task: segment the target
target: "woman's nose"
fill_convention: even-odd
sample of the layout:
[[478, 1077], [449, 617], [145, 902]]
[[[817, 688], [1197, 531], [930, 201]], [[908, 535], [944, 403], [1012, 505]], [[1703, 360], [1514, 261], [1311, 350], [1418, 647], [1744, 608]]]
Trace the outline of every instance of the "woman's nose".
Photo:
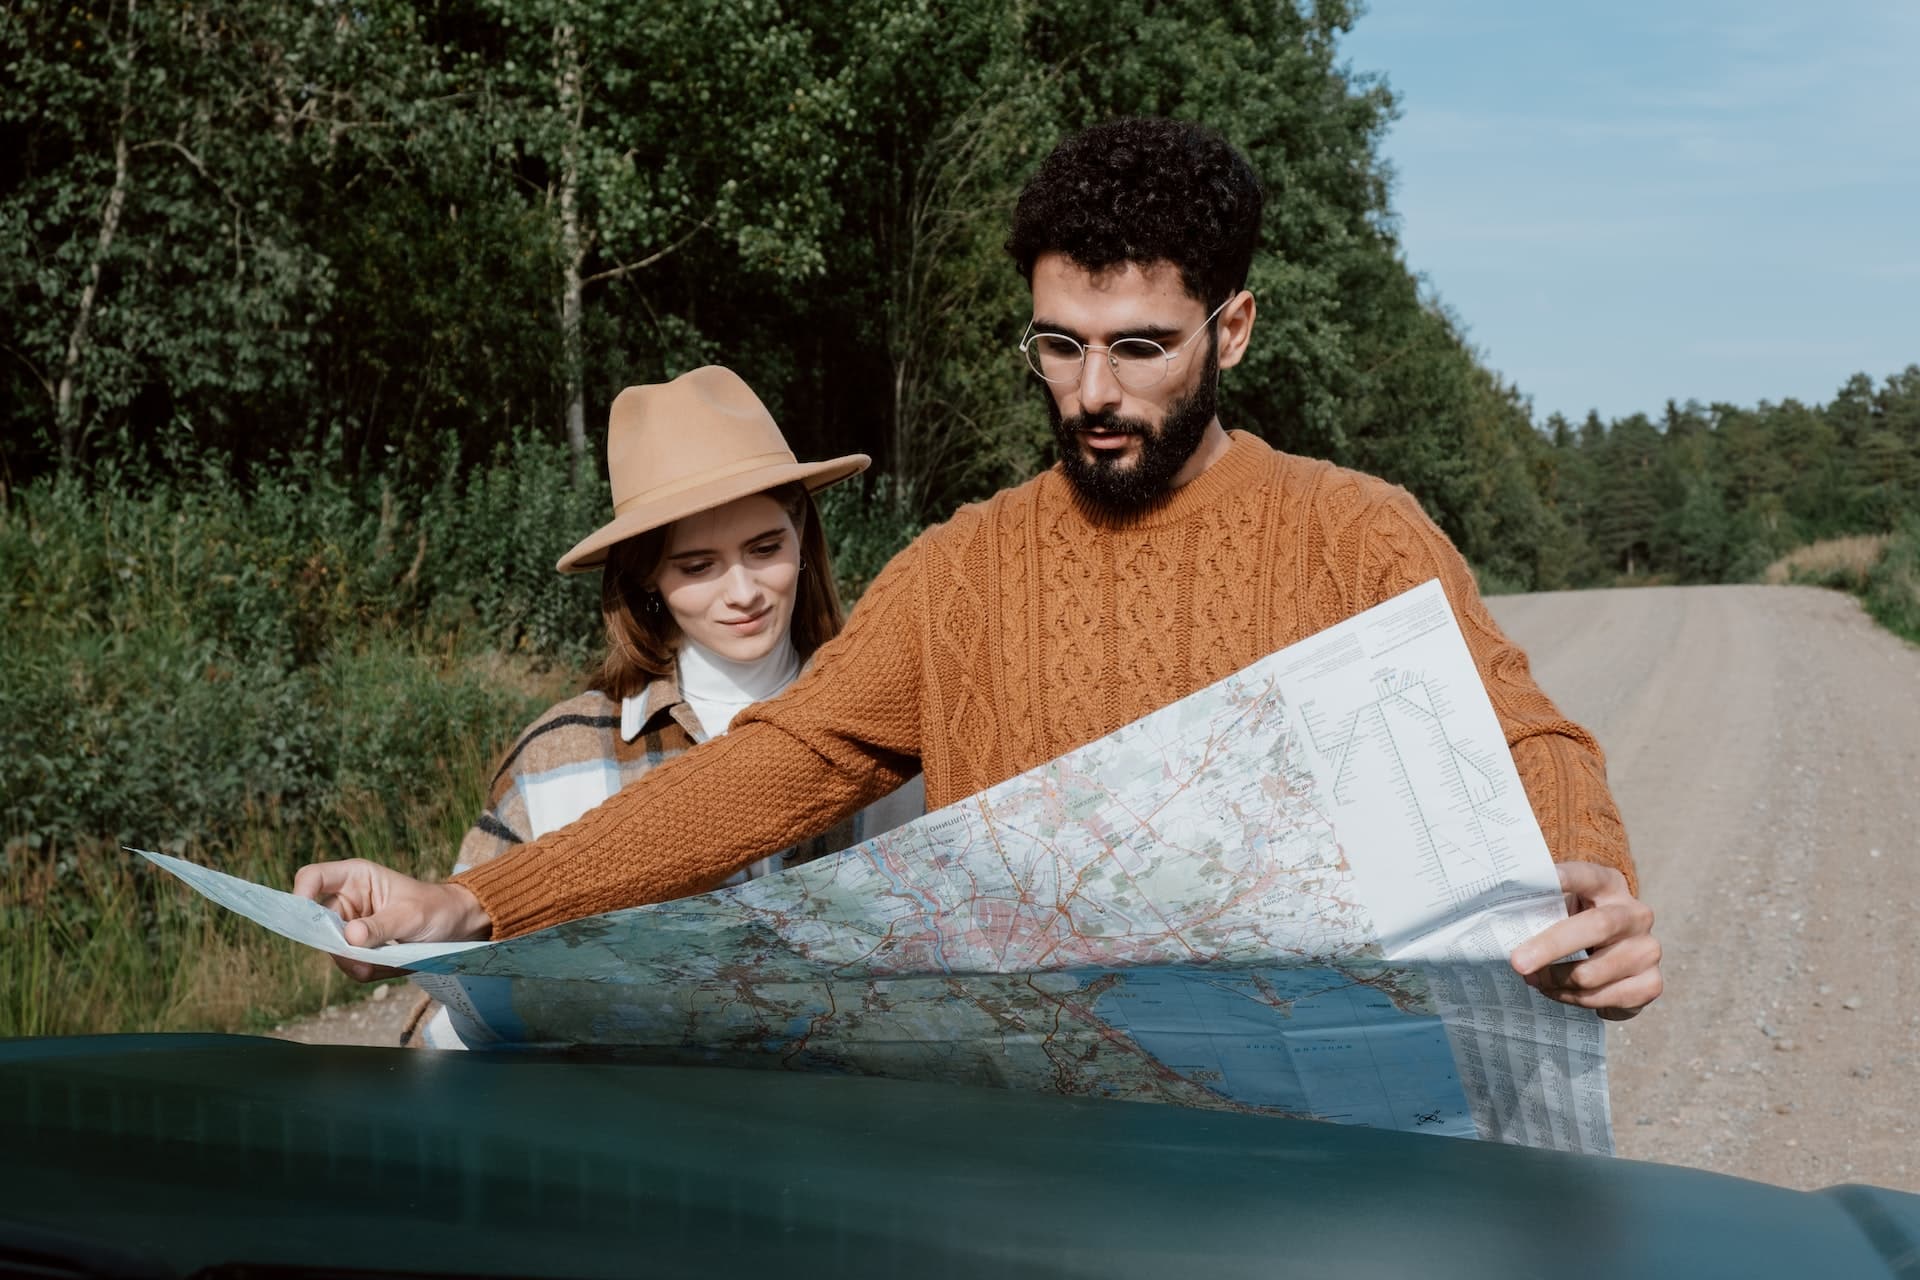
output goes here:
[[737, 562], [728, 568], [723, 580], [723, 596], [730, 605], [743, 606], [757, 602], [761, 592], [760, 586], [745, 564]]

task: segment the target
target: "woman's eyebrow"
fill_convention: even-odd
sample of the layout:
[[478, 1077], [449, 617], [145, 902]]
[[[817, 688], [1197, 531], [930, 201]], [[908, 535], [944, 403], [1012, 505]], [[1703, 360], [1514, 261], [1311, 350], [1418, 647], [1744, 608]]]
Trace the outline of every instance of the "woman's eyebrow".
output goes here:
[[[706, 548], [692, 548], [669, 554], [663, 558], [672, 561], [698, 557], [715, 557], [719, 552]], [[743, 540], [740, 545], [750, 546], [777, 536], [784, 537], [787, 531], [784, 527], [777, 526]]]

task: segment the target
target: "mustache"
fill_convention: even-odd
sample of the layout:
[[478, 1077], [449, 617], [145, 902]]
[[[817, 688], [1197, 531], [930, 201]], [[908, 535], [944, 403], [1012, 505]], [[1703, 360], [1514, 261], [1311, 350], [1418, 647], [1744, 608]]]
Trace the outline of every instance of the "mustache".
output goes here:
[[1060, 429], [1069, 434], [1090, 431], [1132, 436], [1144, 436], [1148, 434], [1147, 424], [1139, 420], [1119, 417], [1108, 410], [1092, 413], [1083, 413], [1062, 420]]

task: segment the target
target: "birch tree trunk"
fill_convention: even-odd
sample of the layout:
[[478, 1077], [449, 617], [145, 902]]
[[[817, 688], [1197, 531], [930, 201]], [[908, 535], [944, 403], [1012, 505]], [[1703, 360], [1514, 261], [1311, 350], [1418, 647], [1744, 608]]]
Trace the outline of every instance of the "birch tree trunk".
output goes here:
[[116, 237], [128, 187], [129, 155], [127, 132], [131, 114], [134, 0], [128, 0], [128, 42], [126, 53], [129, 64], [123, 81], [120, 113], [114, 137], [115, 175], [102, 215], [100, 230], [65, 351], [60, 376], [53, 397], [62, 473], [70, 472], [78, 460], [80, 437], [80, 407], [77, 392], [79, 368], [88, 344], [91, 319], [99, 291], [105, 261]]
[[[892, 418], [887, 465], [892, 500], [908, 513], [934, 489], [934, 479], [993, 432], [973, 406], [942, 394], [939, 361], [953, 351], [957, 332], [953, 320], [975, 306], [983, 288], [976, 261], [965, 257], [984, 220], [997, 221], [1014, 200], [1007, 176], [1019, 168], [1013, 152], [1021, 137], [1022, 103], [1045, 83], [1045, 76], [1029, 81], [1018, 94], [978, 95], [958, 112], [948, 127], [928, 142], [898, 198], [902, 208], [900, 228], [891, 247], [889, 349], [893, 372]], [[1013, 360], [1020, 357], [995, 351], [996, 359]]]
[[562, 270], [562, 291], [559, 303], [563, 349], [563, 366], [567, 399], [566, 427], [575, 484], [587, 475], [581, 323], [582, 315], [582, 273], [585, 251], [579, 212], [580, 140], [583, 125], [582, 56], [578, 31], [564, 18], [555, 27], [555, 89], [566, 132], [562, 143], [558, 192]]

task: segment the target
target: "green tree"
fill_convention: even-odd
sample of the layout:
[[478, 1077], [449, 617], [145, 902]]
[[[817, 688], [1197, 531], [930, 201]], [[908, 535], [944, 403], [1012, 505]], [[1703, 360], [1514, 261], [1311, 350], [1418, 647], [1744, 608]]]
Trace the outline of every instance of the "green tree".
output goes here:
[[1485, 567], [1519, 590], [1550, 590], [1568, 587], [1580, 570], [1584, 557], [1579, 532], [1568, 524], [1552, 500], [1557, 462], [1552, 445], [1534, 429], [1529, 405], [1518, 390], [1475, 363], [1477, 394], [1465, 444], [1473, 481], [1470, 510], [1480, 515], [1468, 521], [1464, 549], [1475, 564]]
[[[45, 396], [31, 420], [68, 470], [102, 431], [131, 425], [130, 410], [142, 395], [193, 420], [234, 421], [252, 404], [301, 382], [313, 333], [309, 319], [331, 293], [326, 262], [305, 242], [293, 208], [271, 197], [311, 150], [353, 123], [331, 86], [325, 16], [262, 3], [198, 9], [119, 0], [100, 11], [51, 4], [14, 6], [0, 29], [0, 51], [13, 83], [0, 100], [0, 131], [17, 146], [18, 168], [0, 194], [0, 231], [17, 251], [0, 258], [0, 291], [7, 300], [0, 341]], [[287, 52], [296, 47], [322, 55], [294, 64]]]
[[1670, 400], [1665, 408], [1657, 489], [1662, 510], [1656, 524], [1652, 560], [1660, 569], [1677, 574], [1685, 582], [1717, 582], [1727, 569], [1730, 555], [1730, 525], [1718, 478], [1715, 474], [1711, 416], [1694, 400], [1682, 405]]
[[545, 214], [556, 272], [552, 303], [558, 329], [565, 435], [579, 461], [586, 457], [585, 324], [588, 289], [629, 283], [704, 235], [725, 248], [724, 268], [770, 285], [792, 284], [821, 274], [838, 208], [832, 188], [840, 153], [833, 131], [849, 109], [842, 85], [816, 70], [810, 35], [776, 5], [752, 0], [718, 6], [699, 0], [481, 0], [474, 11], [483, 31], [464, 38], [492, 57], [485, 72], [492, 127], [525, 200]]
[[1715, 420], [1716, 472], [1721, 477], [1728, 510], [1736, 516], [1747, 541], [1762, 544], [1769, 554], [1776, 554], [1791, 543], [1791, 528], [1786, 524], [1784, 494], [1792, 477], [1772, 437], [1772, 407], [1763, 402], [1757, 409], [1749, 410], [1717, 403], [1710, 410]]
[[1594, 539], [1601, 556], [1613, 568], [1630, 576], [1649, 570], [1661, 506], [1661, 435], [1645, 414], [1635, 414], [1613, 423], [1599, 457], [1599, 492]]
[[1806, 540], [1841, 533], [1847, 522], [1845, 480], [1834, 428], [1821, 409], [1790, 399], [1776, 407], [1769, 426], [1773, 447], [1788, 476], [1783, 498], [1788, 515], [1793, 518], [1796, 540]]
[[[1860, 522], [1878, 531], [1894, 528], [1904, 514], [1920, 509], [1920, 366], [1909, 366], [1904, 372], [1889, 377], [1883, 387], [1872, 396], [1871, 409], [1852, 456], [1852, 477], [1856, 488]], [[1862, 379], [1858, 379], [1847, 388], [1852, 391]]]
[[1733, 528], [1720, 491], [1710, 476], [1697, 474], [1685, 478], [1682, 500], [1673, 517], [1670, 555], [1672, 564], [1683, 580], [1691, 582], [1715, 582], [1724, 580], [1734, 563], [1736, 547]]
[[1022, 365], [1010, 355], [1012, 333], [1025, 306], [1025, 290], [1001, 248], [1020, 184], [1061, 116], [1064, 89], [1058, 69], [1040, 64], [1027, 52], [1027, 16], [1020, 8], [977, 6], [957, 11], [943, 5], [885, 0], [856, 6], [847, 14], [850, 44], [844, 51], [851, 96], [863, 105], [848, 141], [848, 225], [873, 228], [857, 252], [833, 266], [826, 287], [872, 300], [849, 308], [845, 321], [886, 355], [884, 435], [874, 441], [890, 497], [907, 523], [1034, 468], [1043, 447]]
[[[1590, 533], [1595, 515], [1597, 448], [1586, 447], [1584, 430], [1576, 428], [1563, 415], [1551, 414], [1545, 426], [1552, 466], [1543, 484], [1544, 497], [1555, 510], [1567, 532], [1566, 585], [1586, 585], [1602, 578], [1602, 567], [1594, 551]], [[1595, 415], [1589, 415], [1602, 440], [1605, 428]]]

